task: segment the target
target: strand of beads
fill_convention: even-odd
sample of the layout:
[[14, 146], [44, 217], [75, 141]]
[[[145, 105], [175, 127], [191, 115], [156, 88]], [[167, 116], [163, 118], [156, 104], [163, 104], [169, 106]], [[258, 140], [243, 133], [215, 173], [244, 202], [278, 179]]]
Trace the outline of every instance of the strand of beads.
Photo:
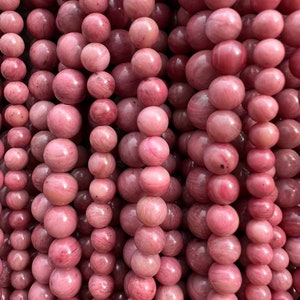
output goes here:
[[10, 11], [2, 11], [0, 20], [2, 35], [0, 39], [0, 50], [3, 56], [3, 62], [1, 65], [1, 73], [5, 81], [4, 87], [2, 92], [6, 100], [6, 104], [2, 122], [9, 129], [4, 133], [6, 141], [4, 144], [5, 152], [2, 158], [4, 181], [2, 196], [2, 205], [4, 206], [2, 213], [4, 218], [3, 223], [8, 233], [10, 233], [9, 238], [5, 241], [9, 244], [9, 248], [3, 245], [3, 254], [1, 258], [4, 264], [3, 271], [6, 275], [9, 282], [6, 282], [3, 287], [3, 295], [9, 294], [9, 287], [13, 285], [14, 291], [10, 294], [11, 299], [19, 297], [27, 297], [28, 291], [33, 279], [30, 269], [31, 259], [30, 245], [31, 241], [30, 227], [32, 222], [31, 216], [27, 208], [30, 202], [29, 185], [29, 171], [26, 170], [29, 161], [28, 150], [31, 137], [31, 133], [28, 127], [28, 110], [25, 103], [29, 94], [28, 87], [22, 82], [27, 73], [27, 69], [21, 58], [25, 50], [25, 42], [20, 34], [24, 27], [24, 23], [20, 14], [15, 11], [19, 5], [18, 1], [14, 1], [9, 5]]

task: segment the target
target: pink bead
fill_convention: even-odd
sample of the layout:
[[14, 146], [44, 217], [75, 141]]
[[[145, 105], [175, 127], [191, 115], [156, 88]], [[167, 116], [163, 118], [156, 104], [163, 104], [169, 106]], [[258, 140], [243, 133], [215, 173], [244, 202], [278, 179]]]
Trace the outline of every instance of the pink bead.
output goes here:
[[242, 103], [245, 96], [245, 88], [243, 82], [237, 77], [230, 75], [223, 75], [225, 76], [220, 76], [212, 81], [208, 88], [209, 98], [210, 103], [217, 109], [230, 110], [235, 108]]
[[267, 220], [274, 226], [275, 226], [279, 224], [282, 220], [283, 215], [280, 207], [276, 204], [274, 204], [274, 210], [273, 215]]
[[275, 291], [287, 291], [292, 286], [293, 280], [291, 273], [286, 269], [279, 271], [273, 271], [272, 274], [272, 279], [269, 285], [271, 289], [272, 289]]
[[258, 42], [254, 50], [253, 55], [254, 63], [263, 68], [270, 68], [275, 67], [280, 63], [281, 63], [284, 58], [285, 53], [285, 49], [283, 43], [276, 39], [265, 39], [259, 42]]
[[143, 139], [144, 139], [144, 135], [139, 132], [130, 132], [132, 133], [125, 134], [120, 141], [118, 147], [120, 159], [122, 160], [122, 162], [131, 167], [141, 167], [144, 165], [142, 161], [139, 156], [139, 146]]
[[287, 243], [285, 247], [286, 251], [282, 248], [277, 248], [273, 249], [273, 258], [271, 262], [269, 265], [270, 268], [275, 271], [280, 271], [286, 269], [290, 261], [296, 265], [291, 256], [291, 254], [288, 250], [288, 245]]
[[278, 146], [281, 148], [291, 149], [296, 147], [298, 146], [300, 142], [297, 137], [297, 133], [300, 129], [299, 124], [298, 122], [292, 119], [286, 119], [276, 123], [277, 129], [278, 127], [279, 133]]
[[81, 26], [81, 24], [85, 16], [85, 15], [84, 11], [80, 8], [79, 3], [78, 1], [73, 1], [71, 2], [67, 2], [62, 4], [59, 8], [56, 15], [56, 19], [55, 22], [56, 26], [61, 33], [78, 32], [80, 32]]
[[280, 226], [288, 236], [294, 237], [298, 237], [298, 229], [296, 225], [298, 221], [300, 211], [298, 206], [296, 206], [292, 208], [286, 208], [282, 210], [283, 216]]
[[207, 295], [207, 299], [210, 300], [220, 300], [225, 299], [232, 300], [230, 299], [234, 300], [238, 299], [236, 295], [234, 294], [223, 294], [217, 293], [213, 291], [212, 291]]
[[208, 246], [206, 241], [202, 240], [193, 239], [187, 244], [186, 251], [186, 260], [187, 264], [190, 269], [198, 274], [205, 276], [206, 276], [211, 265], [214, 261], [212, 257], [210, 256]]
[[55, 77], [52, 84], [54, 94], [57, 99], [61, 102], [65, 104], [72, 104], [72, 105], [80, 103], [86, 95], [86, 79], [84, 75], [79, 71], [72, 69], [66, 69], [59, 72]]
[[97, 43], [90, 43], [83, 47], [83, 48], [80, 55], [80, 59], [85, 69], [91, 72], [97, 72], [105, 70], [108, 66], [110, 62], [110, 55], [108, 50], [103, 44]]
[[31, 239], [32, 245], [34, 248], [35, 249], [41, 253], [47, 254], [48, 250], [49, 247], [54, 238], [49, 235], [48, 232], [43, 225], [39, 224], [33, 229]]
[[268, 265], [273, 259], [273, 251], [270, 245], [269, 244], [257, 243], [249, 243], [246, 247], [246, 254], [248, 258], [252, 264], [257, 264]]
[[26, 152], [23, 148], [11, 148], [7, 150], [4, 156], [4, 162], [7, 168], [14, 171], [18, 171], [23, 169], [27, 164], [28, 160], [28, 156]]
[[110, 35], [108, 39], [105, 43], [110, 52], [111, 58], [111, 63], [115, 64], [115, 65], [129, 61], [130, 61], [135, 52], [136, 48], [135, 47], [130, 40], [128, 31], [124, 29], [116, 29], [112, 30]]
[[29, 118], [29, 114], [27, 109], [25, 106], [18, 104], [14, 105], [9, 105], [5, 107], [4, 113], [3, 115], [5, 120], [9, 126], [14, 127], [19, 127], [24, 126], [27, 122]]
[[47, 101], [41, 100], [32, 105], [32, 106], [29, 111], [29, 119], [34, 127], [40, 130], [48, 130], [47, 117], [47, 116], [49, 112], [55, 105], [51, 101]]
[[25, 188], [28, 180], [27, 174], [25, 171], [21, 170], [22, 171], [9, 171], [5, 174], [4, 179], [4, 183], [10, 190], [15, 191], [21, 190]]
[[181, 278], [182, 273], [182, 269], [180, 264], [178, 260], [177, 259], [173, 257], [161, 256], [161, 262], [160, 267], [155, 277], [157, 281], [164, 285], [173, 285], [178, 283]]
[[269, 149], [258, 149], [257, 148], [250, 150], [247, 154], [247, 163], [251, 169], [255, 172], [261, 173], [265, 172], [275, 165], [275, 156], [273, 152]]
[[268, 286], [259, 286], [248, 283], [245, 288], [245, 295], [250, 299], [259, 299], [270, 300], [272, 299], [272, 295], [270, 290]]
[[211, 13], [212, 12], [208, 10], [204, 10], [198, 12], [190, 17], [187, 21], [185, 35], [186, 35], [186, 39], [189, 44], [193, 49], [198, 51], [207, 49], [211, 49], [213, 45], [212, 43], [205, 34], [205, 24], [207, 20], [207, 19]]
[[25, 63], [19, 58], [7, 57], [2, 61], [0, 70], [2, 75], [6, 80], [13, 81], [18, 81], [23, 80], [26, 74], [27, 70]]
[[122, 228], [128, 235], [133, 236], [134, 236], [135, 232], [142, 224], [142, 223], [137, 217], [136, 208], [136, 204], [126, 204], [122, 209], [120, 213], [120, 224]]
[[130, 267], [131, 263], [131, 259], [133, 254], [137, 249], [137, 248], [133, 239], [134, 238], [129, 238], [125, 243], [122, 251], [124, 263], [125, 263], [127, 267]]
[[42, 8], [36, 8], [29, 12], [29, 13], [26, 19], [26, 27], [28, 31], [34, 38], [39, 39], [50, 39], [54, 36], [55, 30], [55, 16], [50, 10]]
[[297, 237], [289, 237], [286, 242], [285, 249], [289, 257], [290, 262], [292, 263], [296, 266], [298, 266], [300, 261], [299, 260], [297, 249], [299, 248], [299, 238]]
[[124, 199], [128, 202], [133, 203], [135, 203], [145, 194], [141, 188], [139, 182], [139, 177], [142, 170], [141, 168], [127, 168], [119, 175], [117, 183], [118, 190], [123, 199]]
[[[0, 30], [4, 33], [12, 32], [18, 34], [23, 30], [24, 26], [24, 22], [22, 16], [17, 12], [13, 10], [15, 9], [9, 9], [7, 10], [3, 10], [1, 14], [0, 15]], [[19, 0], [15, 0], [16, 3], [20, 2]], [[12, 0], [12, 5], [14, 5], [13, 1]]]
[[229, 7], [233, 5], [236, 1], [237, 0], [225, 0], [219, 1], [216, 3], [215, 1], [211, 0], [204, 0], [204, 2], [210, 9], [215, 10], [220, 8]]
[[208, 18], [205, 25], [205, 32], [208, 38], [215, 44], [225, 40], [232, 40], [236, 39], [239, 35], [242, 27], [242, 22], [239, 14], [234, 10], [230, 8], [221, 8], [214, 11]]
[[82, 68], [81, 55], [82, 50], [86, 46], [87, 42], [83, 35], [80, 33], [74, 32], [70, 32], [72, 33], [67, 33], [63, 35], [61, 35], [57, 42], [57, 49], [56, 47], [57, 56], [59, 60], [65, 67], [69, 68], [78, 69]]
[[116, 121], [117, 126], [122, 130], [126, 132], [138, 131], [137, 122], [137, 118], [139, 113], [144, 107], [137, 98], [133, 97], [128, 97], [130, 98], [125, 98], [123, 99], [117, 104], [118, 114]]
[[116, 258], [112, 252], [104, 253], [100, 253], [96, 251], [94, 251], [91, 256], [90, 259], [90, 266], [92, 270], [93, 271], [98, 275], [108, 275], [113, 272], [115, 266], [116, 260]]
[[251, 173], [246, 180], [246, 186], [249, 193], [253, 196], [257, 198], [261, 198], [270, 196], [274, 190], [275, 188], [275, 183], [273, 177], [274, 176], [269, 175], [266, 173]]
[[258, 148], [263, 149], [267, 149], [271, 148], [278, 143], [280, 136], [279, 126], [277, 126], [270, 122], [265, 122], [263, 123], [257, 123], [252, 126], [249, 131], [249, 139], [252, 144]]
[[166, 256], [177, 256], [183, 250], [184, 244], [183, 237], [181, 233], [179, 231], [175, 230], [171, 230], [167, 232], [166, 231], [165, 236], [166, 240], [164, 248], [161, 253]]
[[137, 276], [144, 277], [152, 277], [158, 273], [160, 269], [161, 265], [161, 259], [159, 255], [158, 254], [150, 255], [143, 255], [139, 250], [135, 250], [131, 258], [130, 266], [131, 268]]
[[111, 276], [107, 275], [99, 275], [93, 274], [89, 280], [88, 283], [89, 290], [92, 295], [95, 299], [108, 299], [109, 297], [112, 293], [114, 288], [114, 284], [113, 279]]
[[156, 166], [160, 165], [164, 162], [165, 162], [170, 153], [169, 147], [167, 143], [163, 138], [154, 136], [152, 137], [148, 137], [142, 140], [139, 145], [138, 150], [139, 156], [143, 162], [145, 164], [149, 166]]
[[295, 11], [291, 13], [290, 13], [284, 21], [284, 27], [282, 33], [282, 38], [283, 42], [290, 46], [295, 47], [299, 47], [300, 44], [299, 43], [297, 39], [299, 28], [298, 30], [299, 18], [299, 11]]
[[100, 98], [102, 99], [98, 99], [93, 102], [89, 109], [89, 117], [91, 120], [92, 125], [99, 126], [111, 125], [116, 119], [117, 117], [117, 107], [115, 103], [112, 100], [104, 98]]
[[38, 69], [47, 70], [53, 70], [58, 64], [58, 60], [56, 51], [57, 47], [55, 43], [50, 40], [44, 39], [40, 40], [38, 40], [34, 42], [31, 46], [29, 50], [29, 55], [32, 65]]
[[212, 173], [219, 175], [223, 175], [231, 173], [236, 167], [238, 163], [239, 156], [237, 151], [234, 146], [228, 143], [213, 143], [209, 145], [204, 149], [203, 158], [204, 164], [207, 169]]
[[106, 178], [112, 175], [112, 174], [115, 170], [116, 166], [116, 162], [114, 156], [110, 153], [106, 153], [94, 152], [90, 157], [88, 163], [88, 167], [91, 174], [96, 178]]
[[215, 291], [222, 294], [232, 294], [237, 292], [241, 286], [242, 282], [242, 277], [240, 272], [237, 266], [233, 264], [223, 265], [215, 263], [211, 265], [211, 266], [208, 273], [208, 277]]
[[185, 188], [188, 193], [193, 199], [199, 203], [203, 203], [203, 204], [211, 202], [208, 196], [208, 181], [211, 175], [211, 173], [204, 168], [198, 167], [200, 168], [196, 167], [194, 169], [190, 170], [188, 174], [187, 173]]
[[165, 235], [163, 230], [158, 226], [151, 227], [145, 226], [143, 225], [137, 229], [134, 235], [134, 241], [137, 247], [137, 248], [142, 254], [147, 255], [152, 255], [160, 253], [163, 249], [165, 244]]
[[167, 212], [166, 216], [164, 220], [161, 224], [162, 229], [170, 231], [176, 229], [181, 225], [182, 219], [183, 214], [180, 208], [177, 204], [173, 203], [168, 203], [166, 204], [167, 208]]
[[195, 203], [197, 204], [192, 205], [188, 210], [186, 218], [187, 225], [192, 234], [198, 238], [207, 240], [211, 234], [211, 231], [207, 224], [206, 217], [210, 206], [207, 204], [199, 204]]
[[160, 197], [151, 197], [147, 196], [149, 197], [144, 197], [142, 198], [137, 202], [136, 211], [138, 219], [145, 225], [148, 226], [157, 226], [161, 224], [165, 219], [167, 215], [167, 206], [164, 200]]
[[297, 175], [300, 169], [300, 167], [299, 156], [297, 152], [291, 149], [279, 149], [279, 150], [275, 152], [276, 160], [275, 166], [276, 168], [276, 175], [280, 178], [291, 178]]
[[116, 85], [115, 80], [111, 74], [104, 71], [102, 71], [91, 74], [87, 81], [87, 89], [90, 95], [97, 99], [106, 99], [110, 97], [113, 93], [115, 89]]
[[[161, 57], [158, 52], [153, 49], [149, 48], [143, 48], [138, 50], [137, 50], [131, 59], [131, 62], [133, 70], [139, 77], [143, 78], [157, 76], [159, 73], [162, 67], [162, 61]], [[146, 63], [150, 67], [148, 68], [144, 68], [144, 67]]]
[[227, 41], [223, 41], [219, 43], [213, 48], [212, 53], [212, 64], [215, 69], [221, 74], [226, 75], [234, 75], [242, 70], [246, 63], [246, 55], [247, 57], [246, 49], [243, 44], [237, 41], [233, 40], [229, 40]]
[[[269, 67], [264, 69], [259, 72], [255, 79], [254, 84], [256, 90], [260, 93], [265, 95], [272, 96], [278, 93], [283, 89], [285, 82], [285, 78], [283, 73], [278, 69], [273, 67]], [[266, 82], [268, 82], [268, 85], [266, 85]]]
[[89, 138], [91, 145], [95, 151], [100, 152], [108, 152], [112, 151], [117, 144], [117, 139], [118, 139], [117, 135], [115, 131], [112, 127], [105, 125], [101, 126], [98, 126], [93, 129], [90, 134]]
[[210, 256], [214, 259], [215, 262], [222, 264], [231, 264], [236, 262], [240, 256], [241, 254], [241, 246], [239, 241], [237, 237], [233, 235], [232, 235], [225, 237], [220, 237], [216, 235], [212, 234], [209, 238], [207, 244]]
[[107, 9], [108, 5], [108, 1], [106, 0], [95, 0], [97, 1], [91, 0], [80, 0], [79, 3], [80, 8], [86, 13], [98, 12], [102, 13], [103, 12]]
[[[216, 142], [226, 143], [231, 142], [238, 137], [241, 131], [242, 127], [242, 123], [238, 115], [232, 111], [221, 110], [217, 110], [212, 113], [207, 119], [206, 128], [207, 132], [212, 139]], [[226, 130], [223, 129], [226, 128]]]
[[170, 184], [170, 176], [167, 170], [164, 168], [160, 166], [154, 166], [152, 167], [145, 167], [141, 173], [139, 178], [139, 182], [142, 189], [147, 195], [154, 196], [161, 196], [167, 191]]
[[72, 141], [65, 138], [57, 138], [52, 140], [46, 145], [44, 149], [43, 156], [45, 162], [50, 168], [54, 172], [66, 172], [71, 170], [75, 165], [78, 159], [78, 151], [76, 145]]
[[[189, 118], [189, 119], [194, 126], [199, 129], [202, 130], [206, 129], [206, 122], [211, 113], [212, 113], [216, 110], [215, 109], [211, 104], [209, 100], [208, 94], [208, 90], [203, 90], [191, 96], [188, 102], [187, 107], [187, 114]], [[169, 94], [170, 94], [170, 90], [169, 89]], [[170, 95], [169, 96], [170, 99]]]
[[[29, 288], [29, 287], [32, 283], [33, 279], [31, 272], [29, 269], [24, 269], [26, 270], [18, 271], [13, 271], [11, 274], [11, 285], [14, 290], [23, 290]], [[16, 292], [18, 298], [18, 291], [17, 293]]]
[[71, 138], [78, 134], [80, 130], [82, 123], [82, 118], [80, 113], [76, 107], [70, 105], [64, 104], [58, 104], [51, 108], [47, 116], [47, 124], [49, 129], [56, 137], [61, 138]]
[[50, 235], [55, 238], [64, 238], [69, 236], [75, 231], [77, 224], [77, 213], [73, 207], [66, 205], [61, 206], [54, 206], [49, 208], [46, 212], [44, 218], [44, 224], [45, 228]]
[[[93, 202], [87, 207], [86, 214], [87, 220], [89, 224], [95, 228], [103, 228], [109, 225], [112, 219], [112, 215], [113, 213], [111, 207], [107, 204], [98, 204]], [[101, 218], [98, 217], [102, 216], [101, 217]]]
[[79, 243], [75, 238], [70, 236], [65, 238], [57, 239], [53, 240], [49, 248], [48, 255], [51, 261], [55, 267], [70, 268], [74, 267], [78, 264], [81, 257], [82, 251]]
[[39, 282], [35, 281], [31, 286], [29, 289], [28, 293], [28, 297], [33, 300], [54, 300], [55, 298], [55, 297], [51, 292], [48, 286], [49, 285], [40, 284]]
[[91, 234], [91, 244], [94, 248], [97, 251], [101, 253], [105, 253], [109, 252], [113, 250], [116, 244], [116, 232], [112, 227], [106, 226], [108, 227], [93, 229], [93, 230]]
[[38, 283], [47, 285], [49, 282], [50, 275], [54, 268], [54, 266], [51, 261], [48, 255], [39, 253], [33, 260], [32, 263], [32, 272], [33, 276]]
[[11, 82], [8, 82], [5, 86], [3, 92], [4, 96], [9, 103], [14, 104], [23, 104], [28, 98], [29, 94], [29, 90], [27, 86], [23, 82], [19, 81], [15, 81]]
[[184, 298], [184, 294], [180, 285], [171, 285], [169, 286], [165, 285], [161, 285], [157, 287], [155, 298], [156, 296], [157, 300], [162, 300], [168, 298], [179, 300], [183, 300]]
[[0, 50], [4, 56], [14, 57], [18, 57], [22, 55], [25, 49], [25, 44], [22, 38], [22, 37], [15, 33], [6, 33], [1, 36], [0, 41]]
[[[102, 13], [96, 12], [91, 12], [85, 16], [82, 22], [81, 27], [82, 34], [88, 42], [93, 43], [102, 43], [106, 41], [110, 36], [111, 30], [111, 25], [108, 18], [104, 15]], [[83, 1], [79, 1], [80, 3]]]
[[62, 298], [69, 297], [73, 297], [80, 291], [82, 277], [80, 272], [77, 268], [73, 267], [71, 268], [55, 268], [52, 272], [49, 279], [49, 287], [52, 293], [57, 297]]
[[252, 7], [254, 10], [259, 12], [262, 11], [269, 9], [274, 9], [279, 5], [280, 1], [281, 0], [267, 0], [266, 2], [262, 3], [260, 1], [256, 0], [251, 0], [250, 2]]
[[273, 215], [275, 208], [274, 202], [267, 197], [265, 198], [251, 198], [248, 202], [248, 209], [249, 213], [253, 218], [262, 220], [270, 218]]
[[12, 247], [16, 250], [25, 250], [30, 246], [31, 242], [30, 237], [31, 237], [31, 233], [27, 230], [14, 230], [10, 235], [10, 243]]
[[115, 195], [116, 191], [116, 187], [115, 182], [108, 178], [100, 179], [102, 178], [97, 178], [92, 180], [89, 187], [89, 191], [92, 198], [96, 203], [104, 204], [112, 200]]
[[207, 276], [203, 276], [194, 272], [189, 275], [189, 276], [187, 280], [187, 293], [191, 298], [196, 299], [207, 298], [208, 295], [212, 288], [210, 281]]
[[44, 216], [48, 208], [49, 208], [52, 206], [48, 199], [47, 199], [43, 193], [40, 193], [34, 198], [31, 204], [31, 212], [33, 216], [37, 221], [42, 222], [43, 222]]
[[269, 243], [271, 240], [273, 236], [273, 228], [271, 224], [267, 221], [263, 220], [253, 220], [249, 221], [246, 227], [246, 232], [248, 239], [254, 243]]
[[200, 91], [208, 88], [210, 84], [218, 75], [217, 71], [213, 67], [211, 63], [212, 51], [210, 50], [201, 50], [192, 55], [187, 62], [185, 70], [187, 82], [194, 88]]
[[207, 183], [207, 190], [209, 198], [215, 203], [217, 204], [224, 205], [229, 204], [233, 202], [238, 198], [240, 189], [238, 179], [237, 181], [236, 177], [230, 174], [225, 174], [227, 175], [214, 175], [210, 177]]
[[284, 26], [284, 22], [283, 17], [279, 11], [270, 9], [269, 9], [262, 11], [258, 14], [256, 16], [254, 20], [253, 21], [252, 27], [256, 37], [262, 40], [266, 38], [276, 38], [282, 31]]
[[296, 269], [293, 274], [293, 285], [297, 292], [298, 294], [299, 292], [299, 269]]
[[227, 236], [232, 234], [237, 230], [239, 223], [239, 217], [235, 209], [228, 205], [220, 206], [222, 205], [216, 205], [216, 204], [211, 206], [207, 212], [206, 219], [207, 217], [207, 224], [210, 230], [215, 234], [219, 236]]
[[123, 6], [124, 4], [124, 8], [125, 12], [130, 18], [135, 19], [141, 17], [146, 17], [150, 15], [154, 8], [155, 1], [153, 0], [144, 0], [138, 3], [138, 6], [137, 3], [133, 1], [135, 0], [125, 0]]
[[137, 97], [142, 104], [146, 106], [159, 106], [165, 103], [166, 100], [168, 96], [168, 89], [166, 83], [161, 79], [157, 77], [150, 77], [140, 82], [137, 88]]
[[254, 120], [258, 122], [266, 122], [270, 121], [274, 118], [275, 118], [278, 112], [279, 107], [277, 102], [273, 97], [265, 95], [259, 95], [257, 96], [256, 96], [250, 100], [247, 106], [247, 110], [250, 117]]
[[277, 300], [279, 299], [284, 300], [293, 300], [294, 298], [294, 296], [288, 291], [277, 291], [272, 293], [272, 299]]
[[159, 30], [157, 23], [152, 19], [147, 17], [139, 17], [133, 21], [129, 28], [129, 37], [134, 46], [139, 49], [148, 47], [150, 48], [154, 45], [158, 38]]
[[260, 285], [262, 286], [267, 285], [271, 282], [272, 276], [272, 272], [269, 266], [267, 265], [261, 265], [253, 264], [249, 264], [246, 268], [246, 274], [247, 278], [251, 284], [256, 285]]
[[140, 131], [146, 135], [149, 136], [153, 136], [157, 135], [158, 136], [160, 135], [167, 130], [169, 121], [166, 113], [162, 108], [154, 106], [150, 106], [145, 108], [139, 113], [137, 120], [137, 125]]

